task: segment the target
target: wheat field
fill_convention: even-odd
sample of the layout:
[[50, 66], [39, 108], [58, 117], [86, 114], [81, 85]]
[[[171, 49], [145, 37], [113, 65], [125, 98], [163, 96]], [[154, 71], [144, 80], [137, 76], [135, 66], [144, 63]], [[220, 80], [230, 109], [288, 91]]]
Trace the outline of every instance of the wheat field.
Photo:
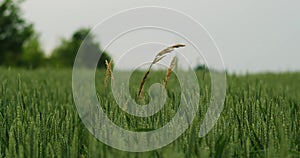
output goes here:
[[[134, 153], [117, 150], [108, 146], [97, 140], [94, 136], [90, 134], [81, 121], [76, 111], [72, 95], [72, 71], [68, 69], [61, 69], [55, 70], [46, 68], [33, 70], [0, 68], [0, 157], [103, 157], [107, 158], [118, 157], [158, 157], [188, 157], [300, 157], [300, 73], [280, 73], [276, 74], [268, 73], [245, 75], [236, 75], [232, 74], [227, 76], [227, 91], [224, 109], [217, 123], [211, 131], [203, 138], [198, 137], [199, 128], [206, 111], [210, 95], [210, 78], [208, 74], [204, 75], [202, 71], [197, 72], [201, 96], [197, 116], [187, 131], [172, 143], [160, 149], [142, 153]], [[171, 74], [166, 87], [168, 96], [163, 109], [150, 118], [139, 118], [125, 113], [117, 105], [109, 90], [111, 86], [104, 86], [105, 70], [99, 70], [96, 74], [96, 80], [97, 94], [102, 107], [113, 122], [123, 128], [134, 131], [157, 129], [167, 123], [175, 115], [180, 99], [180, 89], [176, 76]], [[152, 83], [162, 83], [166, 76], [166, 71], [151, 71], [145, 84], [143, 102], [147, 102], [149, 97], [146, 91]], [[130, 78], [130, 95], [137, 100], [139, 99], [138, 92], [144, 72], [135, 71]]]

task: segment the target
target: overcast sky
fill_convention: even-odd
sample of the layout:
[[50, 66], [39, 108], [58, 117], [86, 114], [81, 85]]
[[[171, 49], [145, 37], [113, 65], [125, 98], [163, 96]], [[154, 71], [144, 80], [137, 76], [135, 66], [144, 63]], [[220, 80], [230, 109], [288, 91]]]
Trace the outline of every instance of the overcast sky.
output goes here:
[[205, 1], [193, 0], [194, 1], [173, 0], [87, 0], [27, 0], [22, 6], [25, 18], [33, 22], [37, 31], [41, 33], [42, 44], [49, 53], [52, 48], [59, 44], [61, 37], [70, 37], [75, 30], [81, 27], [93, 27], [100, 22], [114, 14], [123, 10], [135, 7], [151, 5], [172, 8], [184, 12], [194, 18], [206, 28], [218, 46], [223, 57], [226, 68], [231, 72], [242, 73], [240, 72], [283, 71], [289, 70], [291, 71], [300, 70], [300, 0], [262, 0], [241, 1], [227, 0], [210, 0]]

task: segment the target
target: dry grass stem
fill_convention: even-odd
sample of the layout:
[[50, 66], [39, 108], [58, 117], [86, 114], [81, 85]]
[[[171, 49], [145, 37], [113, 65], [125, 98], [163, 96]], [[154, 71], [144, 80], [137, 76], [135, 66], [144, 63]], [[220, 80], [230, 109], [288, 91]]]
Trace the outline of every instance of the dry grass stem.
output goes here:
[[153, 65], [157, 63], [161, 60], [168, 54], [175, 50], [176, 48], [185, 47], [185, 45], [181, 44], [175, 44], [175, 45], [168, 47], [165, 49], [159, 52], [155, 57], [153, 61], [149, 67], [142, 80], [140, 86], [138, 94], [139, 99], [141, 100], [141, 99], [143, 95], [144, 85], [148, 76]]
[[107, 87], [109, 76], [113, 81], [112, 67], [111, 69], [113, 61], [114, 60], [110, 60], [110, 61], [109, 63], [106, 59], [105, 61], [106, 67], [106, 71], [104, 83], [105, 87]]
[[125, 104], [122, 109], [124, 111], [126, 111], [128, 108], [128, 104], [129, 100], [128, 98]]
[[147, 78], [150, 72], [150, 67], [147, 72], [145, 74], [141, 82], [138, 94], [140, 100], [141, 100], [144, 89], [144, 85]]
[[167, 71], [165, 80], [164, 85], [165, 89], [170, 78], [172, 71], [176, 64], [177, 60], [176, 56], [175, 58], [174, 56], [169, 67]]

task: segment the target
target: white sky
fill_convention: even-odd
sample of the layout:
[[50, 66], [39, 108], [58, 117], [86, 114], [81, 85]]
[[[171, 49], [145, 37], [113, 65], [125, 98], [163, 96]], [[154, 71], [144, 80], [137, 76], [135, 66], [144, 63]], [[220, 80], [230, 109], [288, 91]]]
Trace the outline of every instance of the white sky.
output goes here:
[[212, 36], [219, 48], [223, 57], [226, 68], [231, 72], [235, 72], [239, 73], [249, 71], [249, 72], [272, 71], [300, 70], [300, 0], [263, 0], [240, 1], [228, 0], [209, 0], [205, 1], [193, 0], [150, 0], [87, 0], [27, 0], [22, 6], [25, 18], [33, 22], [37, 31], [41, 33], [41, 38], [43, 46], [48, 52], [59, 43], [61, 37], [70, 37], [73, 32], [79, 28], [84, 26], [88, 26], [92, 27], [112, 15], [123, 10], [141, 6], [152, 5], [173, 8], [186, 13], [194, 18], [206, 28]]

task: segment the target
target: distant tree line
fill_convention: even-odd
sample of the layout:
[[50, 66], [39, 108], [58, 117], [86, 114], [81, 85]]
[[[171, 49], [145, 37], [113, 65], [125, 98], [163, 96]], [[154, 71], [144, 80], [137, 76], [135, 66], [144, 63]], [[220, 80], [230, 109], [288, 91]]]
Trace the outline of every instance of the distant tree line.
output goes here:
[[[50, 56], [46, 56], [39, 39], [39, 35], [34, 29], [33, 24], [26, 21], [21, 15], [20, 5], [23, 1], [7, 0], [3, 0], [0, 4], [0, 66], [6, 66], [21, 67], [34, 68], [46, 66], [57, 67], [72, 67], [78, 50], [81, 44], [90, 32], [90, 28], [81, 28], [74, 32], [72, 36], [66, 39], [64, 38], [62, 39], [60, 44], [51, 52]], [[98, 64], [98, 67], [105, 67], [105, 60], [110, 60], [111, 58], [105, 51], [102, 55]], [[92, 39], [88, 39], [89, 45], [100, 51], [99, 43], [94, 40], [93, 36], [88, 36]]]

